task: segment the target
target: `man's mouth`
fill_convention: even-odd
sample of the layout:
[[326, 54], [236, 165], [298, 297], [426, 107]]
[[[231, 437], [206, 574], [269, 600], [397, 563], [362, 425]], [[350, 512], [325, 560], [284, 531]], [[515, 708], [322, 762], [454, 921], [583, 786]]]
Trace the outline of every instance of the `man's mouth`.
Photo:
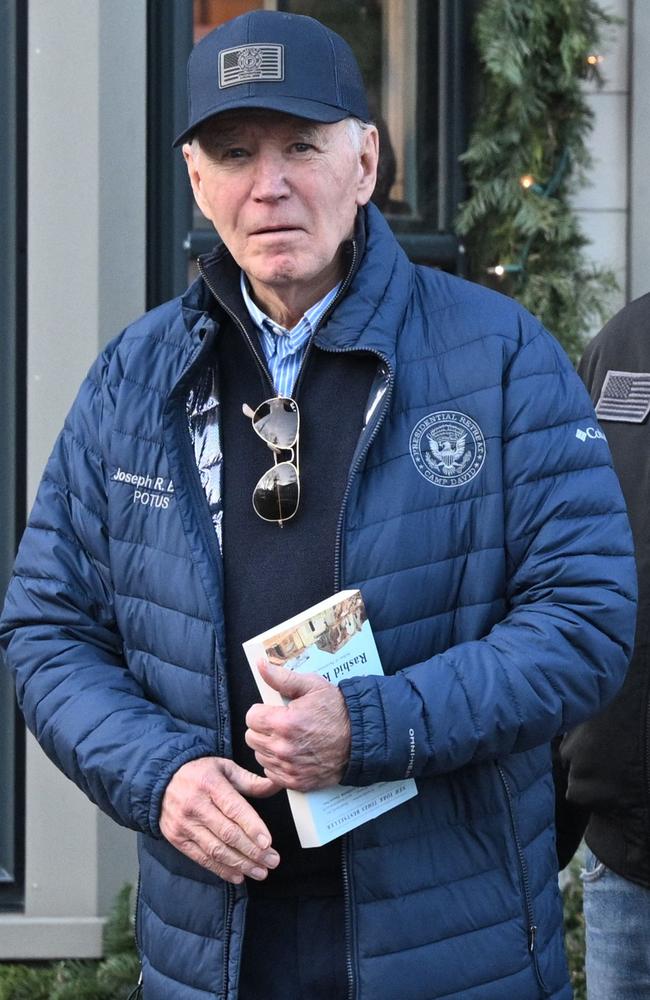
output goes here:
[[261, 227], [253, 232], [252, 235], [267, 235], [289, 233], [298, 231], [298, 227], [287, 225], [274, 225], [272, 226]]

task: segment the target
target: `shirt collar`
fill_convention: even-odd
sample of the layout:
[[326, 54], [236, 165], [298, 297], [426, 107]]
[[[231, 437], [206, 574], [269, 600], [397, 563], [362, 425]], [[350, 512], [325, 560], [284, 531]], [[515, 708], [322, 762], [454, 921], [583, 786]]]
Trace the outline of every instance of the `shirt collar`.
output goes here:
[[310, 334], [316, 329], [320, 320], [335, 298], [343, 282], [339, 282], [329, 292], [307, 310], [301, 320], [290, 331], [269, 318], [257, 305], [253, 300], [248, 287], [248, 281], [243, 271], [240, 272], [240, 284], [243, 300], [251, 318], [262, 334], [268, 331], [278, 336], [288, 336], [291, 341], [292, 333], [300, 331], [304, 337], [305, 325], [308, 329]]

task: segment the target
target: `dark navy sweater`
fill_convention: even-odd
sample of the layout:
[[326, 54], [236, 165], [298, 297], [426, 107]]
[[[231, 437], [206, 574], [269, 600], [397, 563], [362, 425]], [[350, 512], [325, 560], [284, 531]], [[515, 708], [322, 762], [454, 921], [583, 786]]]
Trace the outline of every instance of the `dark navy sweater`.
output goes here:
[[[257, 335], [243, 303], [238, 284], [234, 279], [226, 301], [245, 329], [231, 319], [224, 321], [217, 349], [222, 445], [224, 460], [223, 505], [223, 553], [227, 668], [232, 719], [234, 760], [257, 773], [261, 770], [244, 739], [246, 711], [261, 699], [242, 649], [242, 642], [322, 600], [334, 592], [334, 561], [337, 524], [354, 449], [361, 431], [378, 359], [373, 355], [358, 353], [329, 353], [312, 346], [308, 352], [295, 392], [300, 410], [300, 459], [301, 499], [297, 515], [281, 527], [261, 520], [254, 511], [250, 497], [259, 478], [273, 463], [273, 455], [242, 413], [243, 402], [254, 408], [275, 393], [265, 367]], [[284, 792], [252, 804], [267, 824], [282, 860], [264, 883], [248, 882], [250, 893], [272, 895], [333, 894], [341, 891], [340, 845], [337, 840], [319, 849], [301, 849]], [[260, 353], [256, 359], [247, 336]]]

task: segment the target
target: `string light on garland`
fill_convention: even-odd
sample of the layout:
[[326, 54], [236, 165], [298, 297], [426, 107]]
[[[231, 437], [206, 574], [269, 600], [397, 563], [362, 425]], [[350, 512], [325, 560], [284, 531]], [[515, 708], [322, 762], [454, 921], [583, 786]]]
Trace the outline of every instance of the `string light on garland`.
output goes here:
[[499, 264], [487, 268], [487, 273], [502, 278], [507, 274], [516, 273], [520, 273], [523, 269], [523, 265], [519, 264]]
[[536, 180], [532, 174], [525, 174], [519, 178], [519, 185], [526, 191], [532, 191], [538, 194], [542, 194], [544, 189]]
[[600, 79], [600, 75], [601, 67], [604, 61], [604, 56], [596, 52], [590, 52], [585, 57], [586, 71], [585, 75], [587, 79]]
[[[552, 176], [547, 184], [543, 186], [537, 182], [532, 174], [525, 174], [520, 177], [519, 184], [524, 191], [533, 191], [543, 198], [547, 199], [553, 196], [557, 190], [570, 165], [570, 155], [567, 147], [562, 152]], [[486, 268], [486, 273], [500, 279], [509, 274], [518, 274], [526, 277], [526, 267], [533, 241], [533, 236], [529, 236], [521, 251], [517, 262], [506, 264], [499, 263]]]

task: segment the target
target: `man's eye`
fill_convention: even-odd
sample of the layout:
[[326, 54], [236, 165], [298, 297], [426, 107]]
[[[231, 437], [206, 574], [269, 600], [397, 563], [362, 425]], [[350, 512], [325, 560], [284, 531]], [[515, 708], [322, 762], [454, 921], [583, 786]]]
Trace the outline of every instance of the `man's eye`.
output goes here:
[[248, 156], [248, 152], [244, 149], [240, 147], [232, 147], [224, 150], [222, 154], [222, 158], [228, 160], [240, 159], [244, 158]]
[[300, 153], [311, 152], [314, 148], [312, 144], [305, 142], [296, 142], [293, 147], [296, 152]]

